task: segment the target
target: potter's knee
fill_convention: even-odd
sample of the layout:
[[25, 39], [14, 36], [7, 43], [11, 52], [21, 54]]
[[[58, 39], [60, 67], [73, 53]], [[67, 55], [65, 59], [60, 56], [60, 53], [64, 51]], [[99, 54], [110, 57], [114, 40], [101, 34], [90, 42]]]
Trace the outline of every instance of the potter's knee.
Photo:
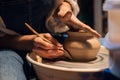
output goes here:
[[18, 59], [16, 60], [22, 61], [22, 58], [15, 52], [11, 50], [4, 50], [0, 51], [0, 59], [3, 60], [7, 60], [9, 63], [9, 60], [13, 60]]
[[15, 52], [11, 50], [4, 50], [0, 51], [0, 56], [11, 56], [16, 55], [16, 52]]

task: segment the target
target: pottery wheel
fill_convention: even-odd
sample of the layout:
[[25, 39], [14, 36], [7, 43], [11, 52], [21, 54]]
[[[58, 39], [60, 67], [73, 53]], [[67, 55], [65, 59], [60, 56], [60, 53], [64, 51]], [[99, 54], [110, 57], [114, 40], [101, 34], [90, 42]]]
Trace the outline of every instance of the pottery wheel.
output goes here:
[[91, 61], [87, 62], [74, 62], [59, 60], [61, 61], [43, 61], [43, 63], [41, 63], [52, 68], [61, 70], [65, 70], [70, 71], [68, 70], [72, 71], [76, 71], [87, 72], [92, 72], [90, 71], [95, 72], [93, 71], [97, 72], [95, 71], [101, 71], [105, 69], [106, 68], [108, 68], [108, 51], [109, 50], [105, 49], [105, 47], [101, 46], [101, 47], [100, 51], [99, 51], [97, 56], [95, 57], [97, 57], [96, 60]]

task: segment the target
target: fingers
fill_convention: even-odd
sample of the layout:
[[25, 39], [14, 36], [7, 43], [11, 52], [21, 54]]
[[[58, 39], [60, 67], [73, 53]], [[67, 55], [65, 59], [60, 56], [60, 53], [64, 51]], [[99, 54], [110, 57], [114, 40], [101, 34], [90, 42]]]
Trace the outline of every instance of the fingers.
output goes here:
[[[87, 31], [93, 35], [98, 38], [102, 37], [101, 36], [98, 32], [92, 29], [89, 29], [90, 30], [85, 30]], [[87, 29], [89, 28], [85, 28]]]
[[92, 34], [94, 36], [98, 38], [102, 37], [101, 36], [100, 34], [89, 26], [85, 24], [80, 21], [80, 26], [81, 26], [83, 30], [87, 31], [87, 32]]
[[62, 49], [63, 49], [63, 46], [55, 39], [49, 34], [40, 34], [41, 36], [50, 41], [50, 43], [40, 37], [36, 37], [33, 42], [34, 45], [33, 50], [31, 50], [39, 55], [39, 56], [50, 59], [59, 57], [64, 55], [64, 53]]
[[[44, 39], [42, 39], [39, 37], [35, 39], [35, 41], [36, 43], [39, 43], [45, 46], [46, 48], [48, 45], [49, 47], [52, 48], [52, 47], [49, 46], [53, 46], [53, 49], [55, 47], [56, 50], [56, 47], [60, 48], [59, 47], [64, 47], [62, 46], [63, 45], [58, 42], [55, 38], [52, 37], [49, 33], [41, 34], [42, 37], [44, 38]], [[44, 39], [46, 39], [44, 40]], [[46, 40], [47, 40], [47, 41]], [[49, 42], [48, 42], [49, 41]]]
[[60, 17], [59, 15], [59, 18], [60, 20], [67, 25], [72, 25], [70, 26], [72, 30], [73, 29], [77, 31], [79, 31], [80, 29], [84, 29], [82, 30], [86, 31], [96, 37], [99, 38], [102, 36], [96, 31], [89, 26], [80, 21], [75, 15], [74, 17], [74, 14], [70, 12], [68, 12], [63, 16], [65, 17]]
[[44, 35], [45, 38], [52, 42], [52, 44], [53, 44], [58, 47], [63, 47], [63, 45], [61, 44], [54, 38], [49, 34]]
[[[67, 25], [71, 25], [72, 29], [74, 29], [78, 31], [81, 29], [82, 29], [88, 32], [89, 33], [90, 33], [94, 36], [98, 38], [102, 37], [101, 36], [98, 32], [92, 29], [92, 28], [85, 24], [80, 21], [72, 12], [69, 4], [65, 3], [60, 6], [60, 11], [58, 13], [58, 17], [61, 21], [62, 22], [66, 24]], [[66, 8], [67, 8], [67, 9], [66, 10]]]
[[90, 33], [94, 36], [98, 38], [102, 37], [101, 36], [100, 34], [89, 26], [80, 21], [76, 16], [75, 17], [73, 13], [69, 21], [70, 26], [71, 24], [74, 28], [81, 29], [82, 29], [88, 32], [89, 33]]
[[[54, 42], [55, 44], [52, 44], [53, 42], [49, 43], [49, 42], [44, 41], [43, 39], [40, 38], [40, 37], [38, 37], [34, 39], [34, 45], [35, 47], [39, 47], [44, 49], [60, 49], [62, 47], [62, 45], [61, 46], [56, 46], [56, 45], [60, 45], [59, 43], [56, 43]], [[55, 44], [57, 44], [55, 45]]]
[[44, 58], [51, 59], [60, 57], [64, 55], [63, 51], [58, 49], [50, 50], [45, 50], [41, 48], [34, 48], [32, 51], [36, 53], [38, 53], [36, 54]]

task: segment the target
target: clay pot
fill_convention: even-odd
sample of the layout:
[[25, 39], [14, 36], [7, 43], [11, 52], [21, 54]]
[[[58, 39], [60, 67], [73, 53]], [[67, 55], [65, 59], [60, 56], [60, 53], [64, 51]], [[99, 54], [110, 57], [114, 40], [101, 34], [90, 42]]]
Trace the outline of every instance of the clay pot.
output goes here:
[[100, 43], [97, 38], [86, 32], [68, 32], [68, 37], [64, 42], [64, 48], [67, 52], [71, 54], [73, 62], [74, 61], [89, 61], [97, 59], [96, 58], [96, 56], [100, 48]]

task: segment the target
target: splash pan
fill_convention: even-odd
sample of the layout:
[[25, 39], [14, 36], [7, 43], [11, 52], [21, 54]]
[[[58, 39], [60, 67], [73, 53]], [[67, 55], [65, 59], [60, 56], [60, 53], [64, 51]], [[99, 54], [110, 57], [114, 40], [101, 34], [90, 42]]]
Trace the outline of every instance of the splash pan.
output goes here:
[[[98, 53], [96, 60], [91, 61], [87, 62], [78, 62], [66, 61], [62, 60], [56, 61], [52, 61], [42, 60], [41, 63], [36, 61], [34, 60], [36, 59], [31, 58], [34, 56], [30, 57], [30, 54], [27, 54], [27, 58], [29, 62], [30, 61], [33, 65], [39, 78], [39, 79], [44, 80], [83, 80], [81, 76], [79, 75], [88, 74], [94, 74], [100, 72], [101, 72], [106, 68], [108, 67], [108, 51], [105, 47], [101, 46], [101, 48], [99, 52]], [[89, 78], [85, 80], [90, 80], [90, 78]], [[98, 79], [93, 79], [96, 80], [100, 80]]]

